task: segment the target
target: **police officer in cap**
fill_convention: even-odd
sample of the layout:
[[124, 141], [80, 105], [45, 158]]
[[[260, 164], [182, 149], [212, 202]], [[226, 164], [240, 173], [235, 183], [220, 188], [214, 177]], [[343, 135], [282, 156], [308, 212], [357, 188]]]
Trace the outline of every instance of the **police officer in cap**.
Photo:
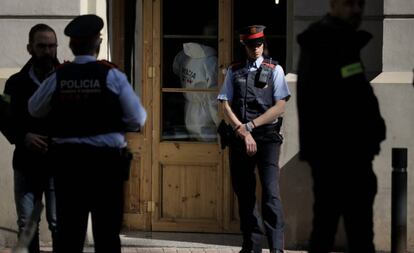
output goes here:
[[[258, 253], [262, 251], [262, 239], [264, 233], [267, 237], [269, 248], [271, 253], [283, 252], [284, 242], [284, 224], [281, 201], [279, 191], [279, 170], [278, 163], [280, 146], [282, 142], [282, 136], [280, 135], [281, 117], [285, 109], [285, 104], [290, 96], [283, 69], [278, 63], [264, 56], [265, 44], [264, 26], [258, 25], [251, 25], [240, 30], [240, 40], [247, 56], [245, 60], [233, 64], [228, 68], [224, 83], [218, 97], [227, 120], [233, 129], [233, 134], [229, 146], [231, 176], [233, 189], [237, 196], [239, 207], [240, 225], [243, 237], [242, 253], [251, 252]], [[255, 169], [257, 167], [262, 187], [262, 198], [261, 202], [262, 218], [258, 212], [256, 206], [256, 180]]]
[[127, 176], [129, 166], [126, 145], [125, 132], [138, 130], [143, 126], [146, 119], [146, 112], [137, 96], [134, 92], [125, 75], [109, 62], [97, 60], [101, 41], [100, 32], [103, 26], [103, 20], [95, 15], [81, 15], [72, 20], [65, 29], [65, 34], [70, 37], [70, 48], [75, 56], [74, 61], [63, 64], [50, 76], [31, 98], [29, 102], [29, 113], [35, 117], [47, 117], [50, 123], [50, 133], [53, 143], [50, 151], [55, 164], [55, 180], [57, 207], [59, 253], [74, 253], [83, 252], [83, 248], [89, 212], [92, 218], [92, 225], [95, 247], [95, 252], [121, 253], [119, 233], [121, 228], [123, 212], [123, 183]]

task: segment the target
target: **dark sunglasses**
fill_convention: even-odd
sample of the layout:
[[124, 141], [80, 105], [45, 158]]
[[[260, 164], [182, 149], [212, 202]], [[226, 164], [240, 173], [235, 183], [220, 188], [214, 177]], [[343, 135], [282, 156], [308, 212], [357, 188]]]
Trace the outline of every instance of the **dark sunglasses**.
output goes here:
[[260, 42], [252, 42], [248, 43], [250, 42], [245, 43], [247, 42], [243, 43], [246, 44], [244, 45], [250, 48], [255, 48], [259, 47], [263, 45], [263, 42], [259, 41]]

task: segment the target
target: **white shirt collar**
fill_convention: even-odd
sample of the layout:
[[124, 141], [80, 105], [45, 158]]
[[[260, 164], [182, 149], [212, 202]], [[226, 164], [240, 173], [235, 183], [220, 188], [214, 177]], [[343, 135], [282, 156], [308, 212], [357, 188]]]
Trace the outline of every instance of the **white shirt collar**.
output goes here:
[[255, 64], [256, 62], [256, 67], [259, 68], [259, 67], [263, 61], [264, 60], [263, 56], [260, 56], [257, 60], [256, 58]]
[[254, 68], [258, 69], [263, 61], [264, 60], [263, 56], [261, 56], [255, 60], [253, 65], [251, 66], [249, 66], [249, 62], [247, 59], [247, 64], [248, 68]]

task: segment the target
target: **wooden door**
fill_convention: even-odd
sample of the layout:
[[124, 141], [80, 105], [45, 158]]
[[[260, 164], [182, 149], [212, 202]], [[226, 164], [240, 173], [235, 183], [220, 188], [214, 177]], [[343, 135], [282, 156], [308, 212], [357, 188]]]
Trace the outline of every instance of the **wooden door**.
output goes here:
[[[152, 199], [152, 184], [151, 177], [152, 149], [150, 148], [152, 144], [152, 105], [151, 101], [152, 93], [152, 79], [151, 75], [144, 75], [138, 80], [132, 81], [135, 92], [139, 95], [148, 115], [144, 128], [138, 133], [127, 133], [128, 146], [133, 154], [129, 179], [125, 184], [125, 195], [124, 218], [123, 225], [128, 229], [150, 231], [151, 227]], [[125, 44], [126, 38], [127, 20], [126, 16], [130, 6], [138, 6], [136, 11], [141, 11], [146, 4], [146, 9], [150, 9], [151, 4], [150, 1], [142, 1], [142, 4], [132, 4], [134, 0], [126, 0], [124, 1], [108, 1], [108, 7], [112, 14], [111, 25], [111, 31], [112, 61], [118, 65], [121, 70], [125, 70]], [[143, 28], [141, 33], [147, 35], [143, 36], [151, 41], [141, 41], [143, 52], [152, 52], [152, 39], [148, 34], [152, 34], [152, 11], [143, 13], [145, 20], [150, 20]], [[137, 57], [136, 62], [142, 63], [142, 70], [147, 69], [151, 64], [152, 55], [145, 53], [140, 53], [136, 55], [143, 55], [143, 58]]]
[[[153, 155], [152, 170], [152, 195], [153, 199], [152, 230], [159, 231], [223, 232], [225, 228], [225, 211], [230, 193], [227, 172], [223, 163], [223, 153], [219, 146], [216, 131], [219, 113], [215, 99], [219, 90], [223, 78], [219, 71], [219, 67], [229, 63], [229, 47], [231, 39], [228, 33], [221, 31], [230, 27], [222, 26], [223, 22], [229, 24], [224, 18], [222, 11], [228, 10], [229, 1], [212, 1], [170, 0], [166, 1], [155, 0], [152, 7], [153, 15], [153, 50], [152, 55], [153, 67], [148, 70], [153, 73], [153, 134], [152, 151]], [[200, 47], [204, 55], [199, 58], [195, 55]], [[187, 52], [184, 45], [191, 47], [188, 43], [192, 43], [192, 47]], [[188, 61], [198, 62], [196, 66]], [[206, 48], [213, 49], [208, 54]]]
[[[189, 101], [192, 97], [204, 97], [209, 101], [216, 96], [223, 82], [225, 71], [233, 59], [237, 58], [240, 52], [237, 29], [250, 24], [263, 24], [267, 26], [267, 35], [271, 53], [284, 67], [286, 40], [285, 21], [286, 9], [284, 5], [276, 7], [273, 1], [267, 1], [261, 12], [252, 12], [248, 4], [240, 1], [226, 0], [196, 1], [190, 0], [142, 0], [142, 60], [142, 85], [139, 89], [143, 103], [148, 113], [148, 120], [142, 133], [129, 135], [129, 145], [134, 153], [134, 161], [131, 172], [131, 177], [126, 187], [126, 199], [125, 224], [128, 228], [149, 231], [225, 232], [239, 232], [236, 198], [231, 188], [227, 150], [221, 150], [215, 132], [215, 123], [206, 123], [211, 127], [207, 133], [193, 133], [190, 120], [186, 120], [187, 106], [192, 105]], [[190, 86], [183, 84], [183, 76], [178, 72], [174, 73], [175, 59], [183, 49], [183, 44], [191, 42], [208, 46], [216, 50], [216, 85], [204, 86]], [[185, 74], [191, 77], [194, 73], [186, 69]], [[216, 108], [220, 120], [223, 113]], [[193, 117], [201, 119], [203, 112]], [[123, 36], [117, 36], [121, 41]], [[122, 15], [117, 16], [122, 20]]]

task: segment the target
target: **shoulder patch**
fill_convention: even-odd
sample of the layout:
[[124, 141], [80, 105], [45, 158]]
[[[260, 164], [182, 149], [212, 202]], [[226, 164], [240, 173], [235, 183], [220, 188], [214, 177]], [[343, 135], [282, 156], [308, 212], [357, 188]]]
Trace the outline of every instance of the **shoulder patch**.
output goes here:
[[242, 68], [243, 66], [242, 62], [235, 62], [231, 64], [230, 67], [232, 71], [235, 71]]
[[64, 62], [60, 64], [55, 67], [55, 70], [61, 69], [63, 67], [71, 63], [70, 61], [64, 61]]
[[354, 75], [358, 74], [363, 73], [363, 67], [360, 61], [355, 63], [344, 66], [341, 68], [341, 72], [342, 78], [347, 78]]
[[65, 60], [63, 63], [57, 65], [54, 70], [48, 73], [46, 77], [48, 78], [49, 77], [53, 74], [57, 72], [58, 71], [59, 71], [66, 66], [67, 66], [73, 62]]
[[97, 63], [100, 64], [104, 65], [110, 68], [118, 68], [116, 64], [113, 63], [106, 60], [98, 60]]
[[264, 58], [264, 59], [261, 65], [263, 65], [272, 69], [274, 69], [278, 64], [278, 62], [273, 60], [270, 58]]

